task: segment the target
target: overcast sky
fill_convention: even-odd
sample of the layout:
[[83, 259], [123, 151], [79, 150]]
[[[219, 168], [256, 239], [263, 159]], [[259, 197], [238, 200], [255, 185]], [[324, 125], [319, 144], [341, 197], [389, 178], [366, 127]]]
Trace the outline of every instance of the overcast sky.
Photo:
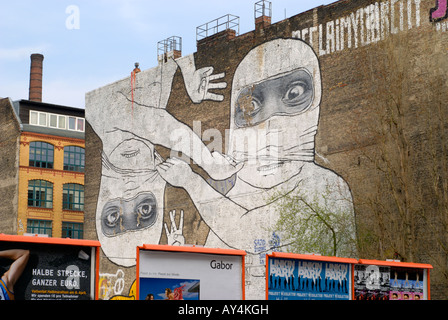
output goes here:
[[[254, 4], [259, 0], [126, 0], [0, 0], [0, 97], [10, 97], [14, 100], [28, 99], [30, 60], [31, 53], [40, 53], [44, 55], [43, 87], [43, 102], [58, 104], [80, 108], [84, 108], [85, 93], [129, 76], [136, 62], [140, 62], [140, 69], [144, 70], [157, 66], [157, 43], [174, 35], [182, 38], [182, 56], [196, 52], [196, 27], [228, 14], [239, 16], [240, 34], [254, 30]], [[336, 2], [336, 0], [272, 0], [272, 24], [321, 5]]]

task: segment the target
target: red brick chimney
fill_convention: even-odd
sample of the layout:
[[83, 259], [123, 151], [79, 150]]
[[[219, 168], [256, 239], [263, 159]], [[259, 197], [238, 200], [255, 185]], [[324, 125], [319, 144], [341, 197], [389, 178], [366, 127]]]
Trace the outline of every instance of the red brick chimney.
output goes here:
[[254, 5], [255, 25], [255, 29], [258, 30], [263, 29], [268, 26], [271, 25], [272, 3], [270, 1], [262, 0], [263, 1], [259, 1]]
[[32, 54], [31, 57], [30, 78], [29, 93], [29, 100], [34, 101], [42, 102], [42, 84], [43, 66], [43, 62], [44, 56], [41, 54]]
[[271, 18], [272, 17], [263, 15], [261, 16], [256, 18], [255, 21], [255, 26], [257, 30], [261, 28], [262, 29], [263, 29], [271, 24]]

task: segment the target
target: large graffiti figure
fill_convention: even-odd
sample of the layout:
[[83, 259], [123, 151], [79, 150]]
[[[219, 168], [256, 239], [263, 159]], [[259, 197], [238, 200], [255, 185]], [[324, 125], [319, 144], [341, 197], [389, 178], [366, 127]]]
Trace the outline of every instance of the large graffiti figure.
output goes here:
[[[328, 192], [333, 196], [330, 206], [341, 208], [346, 212], [353, 212], [350, 190], [344, 180], [333, 172], [314, 163], [314, 142], [317, 131], [321, 98], [321, 82], [319, 62], [316, 55], [310, 46], [298, 39], [276, 39], [263, 44], [251, 50], [239, 65], [235, 73], [232, 86], [229, 155], [244, 165], [237, 175], [234, 187], [224, 195], [212, 188], [184, 162], [173, 157], [156, 167], [163, 179], [175, 186], [182, 187], [186, 190], [197, 207], [200, 214], [211, 230], [207, 239], [206, 246], [215, 247], [227, 247], [246, 250], [250, 256], [257, 254], [254, 239], [263, 239], [268, 244], [271, 236], [269, 229], [278, 219], [278, 214], [275, 209], [275, 200], [266, 201], [277, 194], [285, 194], [299, 189], [312, 196], [318, 196]], [[265, 266], [258, 263], [259, 259], [249, 259], [246, 279], [252, 283], [247, 293], [247, 298], [259, 298], [265, 287]], [[276, 248], [267, 248], [268, 251]]]
[[[145, 243], [158, 243], [162, 233], [163, 213], [163, 198], [166, 182], [160, 176], [155, 167], [163, 161], [154, 148], [155, 143], [171, 148], [173, 143], [169, 138], [172, 131], [181, 129], [191, 131], [187, 126], [179, 122], [165, 110], [171, 90], [174, 74], [179, 67], [182, 71], [188, 93], [193, 103], [209, 100], [222, 101], [222, 96], [208, 91], [212, 89], [226, 88], [226, 84], [222, 82], [215, 83], [211, 81], [222, 79], [223, 74], [213, 75], [213, 68], [195, 69], [193, 55], [175, 60], [172, 59], [157, 67], [137, 74], [133, 82], [132, 93], [129, 89], [129, 83], [126, 79], [92, 92], [86, 96], [87, 104], [93, 106], [85, 116], [103, 143], [102, 158], [102, 171], [99, 195], [97, 205], [96, 224], [97, 234], [107, 257], [116, 264], [127, 267], [135, 265], [135, 257], [136, 247]], [[206, 163], [211, 167], [205, 168], [219, 178], [220, 173], [227, 176], [237, 170], [222, 155], [208, 152], [205, 146], [201, 156], [210, 157]], [[173, 234], [167, 233], [169, 239], [173, 239], [174, 244], [182, 244], [179, 230], [171, 228]], [[188, 146], [180, 146], [179, 151], [194, 159]], [[198, 136], [192, 135], [192, 139], [200, 140]], [[132, 109], [128, 107], [132, 101]], [[230, 168], [230, 174], [225, 172]]]
[[[97, 206], [97, 233], [103, 249], [112, 261], [123, 266], [135, 265], [135, 247], [144, 243], [158, 243], [162, 232], [163, 198], [166, 183], [185, 189], [210, 230], [205, 245], [209, 247], [242, 249], [248, 253], [246, 261], [246, 279], [250, 285], [246, 291], [246, 298], [263, 298], [265, 283], [265, 267], [260, 256], [260, 246], [267, 253], [287, 244], [281, 244], [281, 235], [275, 234], [274, 242], [272, 228], [279, 218], [276, 206], [281, 196], [298, 190], [323, 201], [323, 194], [332, 195], [325, 203], [346, 212], [353, 212], [350, 190], [346, 182], [335, 173], [314, 163], [316, 138], [322, 94], [320, 67], [317, 56], [309, 45], [298, 39], [275, 39], [253, 48], [239, 64], [233, 76], [230, 111], [229, 148], [226, 154], [210, 152], [198, 136], [187, 126], [168, 113], [165, 108], [170, 92], [175, 70], [180, 67], [192, 101], [197, 104], [203, 99], [223, 101], [222, 96], [207, 91], [226, 87], [224, 83], [216, 83], [211, 80], [220, 80], [224, 75], [212, 75], [209, 69], [195, 70], [192, 56], [140, 73], [135, 85], [138, 90], [132, 93], [133, 110], [131, 115], [127, 109], [130, 99], [128, 82], [122, 81], [107, 87], [95, 98], [95, 91], [88, 96], [93, 109], [97, 108], [95, 101], [108, 109], [96, 109], [87, 119], [103, 142], [103, 162], [101, 183]], [[219, 192], [185, 162], [175, 157], [163, 160], [154, 149], [154, 145], [161, 145], [181, 152], [198, 164], [215, 180], [232, 179], [231, 187]], [[181, 229], [172, 225], [171, 230], [166, 227], [168, 238], [182, 245]], [[189, 138], [179, 142], [172, 139], [176, 132], [181, 132]], [[200, 145], [199, 149], [191, 148], [191, 145]], [[174, 221], [174, 211], [169, 216]], [[106, 118], [101, 112], [108, 112]]]

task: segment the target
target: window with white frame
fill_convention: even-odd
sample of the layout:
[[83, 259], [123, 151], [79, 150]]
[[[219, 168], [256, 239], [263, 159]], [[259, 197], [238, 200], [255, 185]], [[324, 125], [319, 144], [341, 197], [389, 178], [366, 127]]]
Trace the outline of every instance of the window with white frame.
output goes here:
[[58, 114], [43, 112], [30, 110], [29, 120], [29, 124], [34, 125], [47, 127], [68, 130], [84, 132], [85, 130], [85, 119], [79, 117], [62, 115]]

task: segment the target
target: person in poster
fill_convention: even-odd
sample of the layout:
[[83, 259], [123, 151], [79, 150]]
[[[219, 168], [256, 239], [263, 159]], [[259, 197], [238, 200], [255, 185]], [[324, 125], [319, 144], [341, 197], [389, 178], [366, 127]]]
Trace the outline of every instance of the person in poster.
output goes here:
[[14, 287], [16, 283], [22, 274], [26, 266], [29, 259], [29, 250], [14, 249], [8, 250], [0, 251], [0, 258], [4, 258], [9, 259], [14, 261], [9, 268], [2, 276], [0, 280], [0, 300], [14, 300]]
[[199, 300], [199, 280], [178, 279], [164, 278], [140, 278], [140, 300]]
[[55, 245], [44, 243], [32, 243], [27, 241], [23, 243], [5, 242], [0, 241], [0, 300], [13, 299], [18, 301], [27, 300], [87, 300], [94, 299], [94, 293], [92, 289], [92, 260], [85, 246], [61, 245]]
[[355, 268], [355, 300], [389, 300], [390, 286], [389, 280], [390, 278], [390, 268], [373, 265], [356, 265]]
[[146, 300], [154, 300], [154, 295], [150, 293], [150, 294], [147, 295], [145, 299]]

